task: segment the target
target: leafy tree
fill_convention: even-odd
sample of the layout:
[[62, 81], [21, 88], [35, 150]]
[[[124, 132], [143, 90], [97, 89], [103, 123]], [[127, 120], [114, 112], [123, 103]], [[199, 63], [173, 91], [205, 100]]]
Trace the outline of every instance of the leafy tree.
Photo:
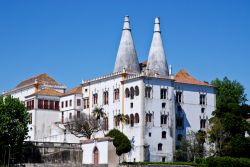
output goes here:
[[86, 137], [87, 139], [91, 139], [92, 134], [99, 131], [101, 127], [99, 125], [98, 120], [94, 117], [90, 115], [86, 115], [85, 113], [81, 113], [79, 117], [76, 116], [78, 115], [74, 115], [72, 120], [70, 120], [65, 123], [66, 129], [70, 131], [73, 134], [79, 137]]
[[211, 82], [216, 88], [216, 96], [217, 94], [216, 103], [216, 109], [213, 113], [213, 118], [210, 119], [211, 126], [211, 130], [209, 132], [211, 141], [216, 144], [216, 151], [218, 155], [223, 155], [239, 157], [240, 156], [249, 156], [250, 145], [249, 141], [245, 137], [245, 133], [250, 127], [248, 123], [243, 118], [244, 113], [241, 106], [245, 106], [245, 102], [247, 101], [246, 96], [244, 92], [244, 88], [239, 82], [235, 81], [231, 81], [226, 77], [222, 80], [217, 79]]
[[128, 153], [131, 149], [131, 145], [130, 141], [127, 136], [123, 133], [116, 129], [112, 129], [106, 136], [108, 136], [114, 138], [113, 143], [116, 148], [116, 153], [119, 157], [120, 156], [125, 153]]
[[176, 160], [181, 161], [192, 161], [196, 158], [201, 158], [205, 156], [205, 151], [204, 144], [207, 137], [206, 132], [199, 130], [198, 132], [190, 131], [188, 133], [185, 137], [182, 138], [175, 153], [175, 156]]
[[19, 161], [20, 156], [19, 155], [23, 142], [26, 137], [28, 130], [28, 113], [23, 103], [18, 99], [11, 96], [1, 96], [0, 99], [0, 153], [0, 164], [6, 164], [8, 163], [9, 155], [10, 154], [15, 157], [16, 161]]

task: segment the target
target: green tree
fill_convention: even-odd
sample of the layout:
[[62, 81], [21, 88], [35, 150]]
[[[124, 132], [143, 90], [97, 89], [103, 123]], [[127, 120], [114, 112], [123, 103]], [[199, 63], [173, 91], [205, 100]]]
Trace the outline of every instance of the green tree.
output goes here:
[[26, 137], [28, 130], [28, 113], [25, 106], [24, 105], [19, 99], [11, 97], [12, 96], [1, 96], [0, 99], [0, 153], [0, 164], [7, 164], [8, 162], [9, 156], [10, 154], [12, 158], [14, 157], [16, 161], [20, 161], [20, 154], [23, 142]]
[[242, 108], [247, 100], [244, 91], [244, 87], [240, 83], [236, 81], [232, 81], [225, 77], [223, 80], [215, 79], [217, 80], [212, 81], [212, 85], [214, 85], [216, 89], [216, 109], [213, 113], [213, 118], [210, 119], [211, 126], [210, 135], [210, 140], [216, 144], [216, 150], [217, 154], [222, 155], [233, 156], [237, 157], [242, 156], [248, 156], [250, 148], [249, 147], [249, 141], [245, 137], [245, 133], [249, 128], [249, 124], [243, 118], [243, 112]]
[[113, 143], [116, 148], [116, 153], [119, 157], [120, 156], [125, 153], [128, 153], [131, 149], [131, 145], [130, 141], [127, 136], [123, 133], [116, 129], [112, 129], [106, 136], [112, 137], [114, 139], [113, 142]]

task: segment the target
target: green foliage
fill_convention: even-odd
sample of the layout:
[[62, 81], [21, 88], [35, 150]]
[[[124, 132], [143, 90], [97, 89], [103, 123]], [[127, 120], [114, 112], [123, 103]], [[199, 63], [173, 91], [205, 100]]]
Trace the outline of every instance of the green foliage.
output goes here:
[[190, 131], [186, 136], [187, 137], [183, 137], [178, 146], [175, 153], [175, 160], [180, 161], [193, 161], [195, 158], [200, 157], [204, 157], [205, 155], [205, 150], [204, 146], [205, 140], [207, 136], [206, 132], [200, 130], [197, 132]]
[[216, 109], [213, 113], [214, 117], [210, 119], [211, 128], [209, 132], [209, 136], [210, 140], [216, 144], [216, 151], [217, 155], [231, 156], [238, 157], [245, 157], [250, 154], [250, 150], [249, 146], [250, 146], [249, 140], [245, 139], [245, 132], [249, 130], [250, 125], [245, 120], [243, 117], [248, 111], [248, 108], [244, 107], [244, 112], [242, 106], [246, 106], [245, 103], [247, 101], [246, 96], [244, 92], [244, 88], [239, 82], [235, 81], [230, 81], [227, 77], [222, 80], [217, 79], [211, 82], [216, 88]]
[[9, 156], [9, 150], [11, 155], [15, 157], [16, 161], [19, 161], [20, 156], [18, 156], [21, 150], [22, 145], [28, 131], [28, 113], [23, 103], [19, 101], [19, 99], [11, 97], [12, 96], [4, 96], [6, 97], [1, 96], [0, 99], [0, 151], [0, 164], [7, 164], [8, 154]]
[[136, 166], [141, 165], [146, 165], [144, 166], [149, 165], [162, 165], [166, 166], [165, 165], [169, 166], [171, 165], [176, 166], [183, 165], [187, 166], [185, 165], [192, 166], [205, 166], [201, 164], [197, 164], [192, 162], [124, 162], [121, 164], [126, 165], [132, 165]]
[[240, 158], [224, 157], [208, 157], [210, 158], [202, 159], [197, 159], [194, 161], [198, 164], [202, 164], [206, 166], [207, 167], [250, 167], [250, 159], [244, 158]]
[[119, 156], [123, 154], [124, 153], [128, 153], [131, 149], [131, 144], [129, 140], [126, 135], [121, 132], [120, 131], [116, 129], [112, 129], [106, 136], [108, 136], [114, 138], [113, 143], [116, 148], [116, 154]]
[[22, 151], [23, 161], [21, 162], [28, 163], [40, 163], [42, 162], [41, 158], [41, 154], [39, 148], [38, 148], [31, 142], [25, 142], [23, 145]]

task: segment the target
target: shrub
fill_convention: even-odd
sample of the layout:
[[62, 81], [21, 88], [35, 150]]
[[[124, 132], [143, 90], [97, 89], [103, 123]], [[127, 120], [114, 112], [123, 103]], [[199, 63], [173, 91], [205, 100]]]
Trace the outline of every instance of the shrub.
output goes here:
[[204, 164], [208, 167], [250, 167], [250, 159], [244, 158], [240, 158], [224, 157], [208, 157], [210, 158], [203, 159], [199, 158], [194, 161], [198, 164]]

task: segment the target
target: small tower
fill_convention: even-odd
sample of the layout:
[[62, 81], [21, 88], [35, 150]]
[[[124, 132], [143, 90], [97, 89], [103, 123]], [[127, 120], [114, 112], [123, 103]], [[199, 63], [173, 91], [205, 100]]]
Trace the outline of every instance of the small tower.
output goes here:
[[114, 70], [113, 72], [120, 72], [124, 69], [127, 71], [131, 72], [140, 73], [140, 69], [136, 52], [133, 41], [131, 31], [130, 25], [129, 16], [125, 16], [121, 39], [120, 42], [117, 54], [116, 59]]
[[155, 18], [154, 29], [153, 38], [151, 44], [150, 50], [149, 51], [149, 55], [147, 63], [147, 68], [149, 72], [149, 75], [156, 76], [160, 76], [165, 77], [169, 76], [168, 64], [167, 63], [165, 54], [162, 40], [161, 35], [160, 26], [160, 22], [159, 17], [157, 17]]

